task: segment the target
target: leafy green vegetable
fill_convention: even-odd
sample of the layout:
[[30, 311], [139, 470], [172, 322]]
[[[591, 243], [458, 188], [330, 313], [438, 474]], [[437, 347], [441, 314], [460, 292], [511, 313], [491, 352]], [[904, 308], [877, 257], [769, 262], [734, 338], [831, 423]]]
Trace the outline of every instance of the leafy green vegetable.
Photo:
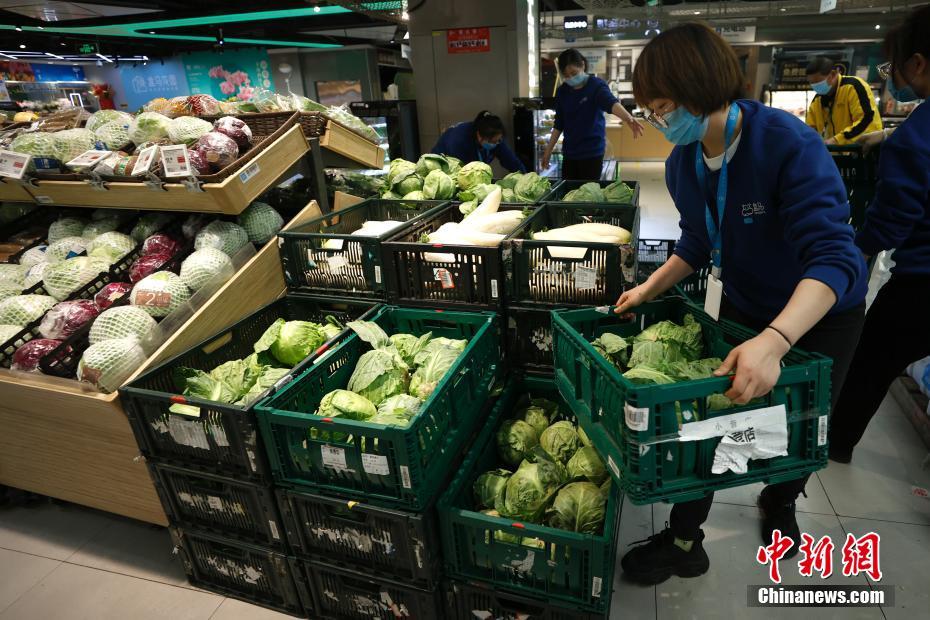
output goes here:
[[453, 197], [455, 190], [455, 181], [447, 174], [440, 170], [433, 170], [426, 175], [423, 184], [423, 193], [426, 199], [446, 200]]
[[718, 358], [707, 358], [690, 362], [679, 361], [667, 364], [664, 369], [668, 375], [679, 381], [698, 380], [712, 377], [714, 371], [722, 365], [722, 360]]
[[516, 472], [508, 479], [503, 496], [495, 507], [501, 515], [507, 518], [514, 518], [534, 522], [539, 521], [552, 495], [565, 482], [567, 475], [565, 468], [545, 455], [537, 453], [535, 462], [523, 460]]
[[635, 342], [651, 341], [658, 342], [675, 342], [681, 345], [681, 353], [687, 361], [699, 359], [703, 350], [703, 343], [701, 325], [689, 314], [683, 318], [683, 325], [678, 325], [671, 321], [662, 321], [649, 326], [634, 338]]
[[394, 348], [390, 349], [376, 349], [366, 352], [360, 357], [355, 369], [349, 380], [347, 389], [366, 398], [376, 406], [388, 398], [406, 392], [410, 381], [407, 365], [403, 361]]
[[675, 362], [685, 362], [686, 360], [681, 350], [679, 343], [671, 341], [655, 341], [647, 340], [634, 342], [633, 351], [628, 363], [631, 368], [642, 366], [659, 369], [664, 368], [665, 365]]
[[597, 534], [602, 528], [606, 512], [606, 497], [597, 485], [590, 482], [574, 482], [567, 485], [558, 492], [550, 509], [547, 513], [549, 524], [554, 527], [570, 531], [589, 534]]
[[422, 201], [427, 199], [425, 195], [422, 191], [413, 191], [402, 196], [402, 200], [409, 201]]
[[388, 335], [377, 323], [370, 321], [351, 321], [345, 325], [354, 332], [363, 341], [369, 344], [374, 348], [382, 348], [387, 346], [393, 342]]
[[389, 336], [390, 343], [394, 345], [400, 355], [409, 366], [413, 366], [415, 357], [427, 346], [433, 334], [429, 332], [419, 337], [409, 334], [396, 334]]
[[622, 181], [617, 180], [603, 189], [603, 193], [607, 202], [615, 202], [632, 203], [634, 192], [632, 188]]
[[567, 192], [561, 200], [565, 202], [597, 202], [601, 203], [606, 202], [603, 190], [598, 182], [590, 182], [584, 184], [578, 188]]
[[377, 413], [375, 406], [372, 402], [360, 395], [347, 390], [337, 389], [324, 395], [316, 412], [318, 416], [331, 418], [340, 417], [355, 420], [367, 420], [374, 417]]
[[473, 489], [476, 502], [480, 507], [487, 508], [493, 508], [503, 497], [505, 487], [507, 482], [512, 474], [509, 470], [500, 468], [482, 474], [478, 477], [473, 486]]
[[412, 173], [416, 173], [417, 166], [412, 162], [398, 158], [396, 158], [389, 163], [388, 171], [385, 177], [385, 182], [388, 187], [393, 188], [395, 182], [400, 180], [408, 175]]
[[395, 179], [392, 185], [391, 189], [397, 193], [403, 196], [415, 191], [423, 191], [423, 179], [413, 171]]
[[605, 333], [591, 343], [597, 352], [621, 371], [626, 367], [628, 360], [628, 344], [625, 339], [615, 334], [609, 333]]
[[518, 172], [513, 172], [508, 174], [497, 182], [497, 183], [501, 188], [506, 189], [514, 190], [518, 181], [524, 176], [524, 173]]
[[551, 184], [549, 180], [541, 177], [536, 172], [531, 172], [522, 176], [517, 182], [513, 188], [514, 193], [518, 201], [530, 203], [535, 202], [551, 190]]
[[411, 379], [409, 387], [409, 393], [424, 401], [428, 399], [440, 382], [459, 356], [461, 352], [451, 347], [440, 347], [429, 354], [416, 369]]
[[477, 208], [478, 204], [475, 200], [472, 200], [463, 202], [459, 205], [459, 212], [466, 216], [468, 215]]
[[553, 424], [544, 430], [540, 436], [539, 443], [543, 450], [561, 463], [566, 463], [579, 448], [580, 442], [574, 426], [571, 422], [565, 421], [560, 421]]
[[558, 412], [558, 405], [555, 403], [546, 399], [532, 399], [530, 406], [518, 413], [516, 417], [525, 421], [535, 428], [538, 433], [542, 433], [551, 423]]
[[535, 428], [524, 420], [506, 420], [497, 432], [496, 438], [498, 449], [498, 453], [502, 461], [508, 465], [515, 466], [519, 464], [533, 448], [539, 444], [539, 434]]
[[392, 416], [401, 417], [410, 420], [416, 416], [420, 409], [422, 402], [416, 397], [405, 394], [400, 394], [388, 398], [378, 405], [377, 410], [379, 416]]
[[[597, 485], [600, 485], [608, 475], [604, 463], [595, 449], [589, 446], [585, 446], [576, 451], [574, 455], [570, 458], [567, 464], [567, 469], [569, 477], [573, 479], [580, 478], [584, 478]], [[579, 434], [582, 432], [579, 426]]]
[[520, 201], [512, 189], [502, 188], [501, 203], [507, 203], [524, 202]]
[[252, 347], [257, 354], [268, 350], [281, 364], [291, 367], [295, 366], [318, 349], [329, 339], [332, 332], [327, 330], [323, 325], [317, 323], [305, 321], [287, 321], [278, 318], [264, 333], [258, 341]]
[[[365, 421], [372, 424], [379, 424], [387, 426], [395, 426], [403, 428], [409, 426], [411, 420], [408, 416], [392, 413], [379, 413]], [[377, 448], [377, 440], [375, 440], [375, 448]], [[364, 441], [363, 443], [363, 450], [364, 448]]]
[[424, 365], [428, 359], [442, 349], [449, 349], [458, 354], [464, 351], [467, 344], [466, 340], [451, 339], [443, 337], [437, 337], [430, 340], [414, 357], [414, 364], [418, 366]]
[[429, 153], [421, 156], [416, 165], [416, 173], [423, 177], [427, 177], [430, 172], [437, 170], [442, 172], [448, 175], [454, 172], [452, 169], [454, 165], [445, 155]]
[[623, 376], [634, 383], [643, 384], [655, 383], [656, 384], [670, 384], [676, 381], [659, 370], [652, 369], [646, 366], [640, 366], [632, 368], [624, 373]]
[[469, 188], [459, 191], [457, 198], [460, 200], [474, 202], [479, 205], [493, 190], [497, 189], [497, 186], [489, 182], [487, 183], [477, 184]]
[[478, 161], [474, 161], [464, 165], [458, 172], [456, 176], [457, 185], [463, 190], [467, 190], [481, 184], [491, 184], [493, 176], [491, 167], [486, 163]]
[[579, 436], [579, 439], [583, 447], [588, 447], [592, 446], [592, 443], [583, 429], [580, 425], [576, 428]]
[[290, 369], [266, 366], [252, 386], [235, 404], [242, 406], [249, 406], [261, 397], [266, 391], [274, 386], [279, 380], [288, 375]]

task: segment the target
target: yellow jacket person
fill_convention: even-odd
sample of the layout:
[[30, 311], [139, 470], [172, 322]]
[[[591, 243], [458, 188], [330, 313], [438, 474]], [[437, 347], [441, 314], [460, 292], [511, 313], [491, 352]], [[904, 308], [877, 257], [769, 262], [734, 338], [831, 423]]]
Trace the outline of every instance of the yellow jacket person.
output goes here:
[[882, 121], [870, 87], [865, 81], [857, 77], [843, 75], [832, 60], [821, 56], [811, 60], [808, 64], [806, 73], [812, 89], [818, 94], [811, 103], [807, 112], [806, 122], [819, 133], [827, 144], [852, 144], [861, 134], [882, 130]]

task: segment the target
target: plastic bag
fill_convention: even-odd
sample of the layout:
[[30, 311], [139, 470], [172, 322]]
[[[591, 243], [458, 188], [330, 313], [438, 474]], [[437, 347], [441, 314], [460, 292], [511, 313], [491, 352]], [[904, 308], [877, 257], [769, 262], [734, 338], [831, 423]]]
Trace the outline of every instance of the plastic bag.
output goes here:
[[142, 256], [134, 262], [129, 271], [130, 282], [135, 283], [156, 272], [168, 261], [172, 258], [172, 254], [162, 253], [153, 253]]
[[[63, 341], [54, 339], [41, 338], [31, 340], [16, 350], [13, 356], [12, 361], [11, 369], [16, 371], [27, 372], [41, 372], [39, 365], [40, 360], [60, 346]], [[63, 353], [67, 355], [68, 351]]]
[[162, 233], [157, 233], [149, 237], [143, 242], [142, 253], [143, 256], [154, 254], [165, 254], [172, 257], [180, 248], [180, 243], [172, 237]]
[[103, 311], [111, 307], [116, 301], [130, 293], [132, 289], [132, 284], [120, 282], [106, 284], [94, 297], [94, 303], [99, 310]]
[[214, 122], [214, 131], [225, 135], [234, 140], [240, 149], [245, 149], [252, 143], [253, 135], [250, 127], [243, 120], [230, 116], [225, 116]]
[[350, 112], [346, 104], [341, 106], [331, 106], [325, 113], [327, 117], [342, 124], [357, 134], [372, 142], [378, 143], [380, 139], [376, 131], [359, 118]]
[[222, 133], [212, 131], [202, 136], [195, 144], [192, 150], [200, 152], [209, 164], [212, 171], [217, 172], [230, 165], [238, 159], [239, 155], [239, 148], [235, 141]]
[[44, 338], [62, 340], [68, 338], [99, 314], [100, 310], [94, 302], [89, 300], [76, 300], [62, 302], [54, 306], [44, 317], [39, 327], [39, 332]]
[[220, 102], [210, 95], [204, 94], [191, 95], [187, 99], [187, 106], [193, 116], [213, 116], [221, 113]]

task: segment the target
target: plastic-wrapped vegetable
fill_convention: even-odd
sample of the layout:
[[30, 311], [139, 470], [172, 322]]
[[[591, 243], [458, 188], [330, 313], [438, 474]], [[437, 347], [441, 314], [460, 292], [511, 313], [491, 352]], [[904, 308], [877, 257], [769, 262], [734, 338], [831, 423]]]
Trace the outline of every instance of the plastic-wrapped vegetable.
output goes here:
[[258, 244], [263, 244], [274, 238], [284, 225], [284, 221], [281, 215], [272, 207], [266, 203], [255, 201], [237, 217], [237, 222], [247, 233], [249, 241]]
[[219, 277], [221, 273], [226, 278], [231, 277], [234, 272], [232, 262], [228, 255], [214, 248], [198, 249], [185, 259], [180, 270], [180, 277], [192, 291], [197, 291], [215, 277]]
[[207, 121], [191, 116], [183, 116], [171, 120], [168, 127], [168, 136], [172, 143], [189, 145], [194, 143], [203, 135], [213, 130], [213, 126]]
[[354, 115], [344, 106], [333, 106], [327, 109], [326, 115], [330, 118], [346, 126], [354, 132], [371, 141], [377, 143], [380, 139], [376, 131], [359, 118]]
[[22, 286], [29, 267], [20, 264], [0, 263], [0, 284], [5, 285], [18, 286]]
[[190, 164], [196, 176], [207, 175], [211, 173], [211, 169], [210, 164], [204, 152], [199, 150], [189, 150], [188, 155]]
[[216, 120], [213, 126], [215, 131], [225, 135], [234, 140], [240, 149], [245, 149], [251, 144], [253, 136], [251, 129], [245, 122], [240, 119], [230, 116], [226, 116]]
[[120, 218], [116, 216], [92, 221], [85, 226], [80, 235], [89, 241], [91, 241], [106, 233], [114, 231], [120, 226], [121, 222]]
[[131, 237], [136, 241], [140, 243], [152, 235], [156, 233], [172, 220], [171, 216], [165, 213], [149, 213], [142, 216], [131, 231]]
[[154, 319], [144, 310], [135, 306], [116, 306], [103, 311], [92, 324], [88, 337], [91, 344], [95, 344], [107, 340], [129, 338], [140, 341], [145, 340], [157, 325]]
[[46, 252], [48, 245], [41, 245], [35, 246], [25, 251], [20, 257], [19, 264], [27, 267], [31, 267], [39, 263], [47, 261]]
[[139, 157], [122, 154], [114, 154], [100, 162], [93, 170], [98, 174], [108, 176], [130, 176]]
[[118, 282], [106, 284], [94, 297], [94, 303], [100, 311], [106, 310], [112, 306], [115, 301], [130, 293], [132, 289], [132, 285], [128, 283]]
[[131, 339], [117, 339], [104, 341], [90, 346], [84, 353], [78, 367], [77, 378], [81, 381], [90, 383], [105, 393], [116, 391], [129, 376], [144, 363], [146, 356], [144, 351], [137, 340]]
[[179, 276], [169, 271], [160, 271], [147, 276], [134, 285], [130, 298], [130, 303], [134, 306], [141, 308], [153, 317], [164, 317], [177, 309], [191, 297], [191, 291]]
[[[40, 158], [57, 159], [57, 151], [55, 147], [55, 141], [52, 134], [43, 132], [34, 132], [32, 133], [24, 133], [14, 138], [10, 144], [9, 149], [15, 152], [32, 155], [35, 158]], [[35, 166], [31, 163], [27, 172], [31, 172], [35, 170]]]
[[79, 128], [59, 131], [52, 134], [54, 142], [56, 154], [56, 158], [60, 160], [63, 165], [75, 158], [87, 151], [95, 149], [96, 139], [94, 133], [86, 129]]
[[115, 263], [131, 252], [135, 247], [136, 243], [130, 236], [116, 231], [112, 231], [100, 235], [93, 239], [87, 247], [87, 252], [88, 256], [101, 258], [106, 260], [111, 264]]
[[178, 96], [170, 99], [166, 108], [165, 109], [164, 114], [170, 118], [176, 118], [181, 116], [190, 115], [191, 112], [188, 103], [188, 96]]
[[39, 363], [42, 358], [51, 353], [61, 345], [63, 341], [56, 339], [40, 338], [31, 340], [20, 347], [15, 351], [12, 360], [11, 369], [15, 371], [28, 372], [42, 372], [39, 368]]
[[217, 172], [230, 165], [235, 162], [239, 155], [239, 150], [235, 141], [231, 138], [221, 133], [212, 131], [200, 137], [194, 145], [193, 150], [199, 151], [206, 159], [213, 171]]
[[144, 241], [142, 249], [142, 255], [157, 254], [165, 254], [171, 257], [180, 250], [180, 243], [173, 238], [165, 234], [159, 233], [150, 236]]
[[168, 129], [170, 120], [167, 116], [154, 112], [144, 112], [135, 118], [129, 130], [129, 138], [136, 145], [152, 141], [157, 141], [168, 138]]
[[234, 255], [249, 242], [248, 235], [244, 228], [234, 223], [222, 220], [215, 220], [203, 228], [196, 236], [194, 246], [196, 250], [207, 248], [215, 248], [230, 256]]
[[0, 324], [24, 327], [30, 323], [39, 319], [58, 302], [54, 298], [46, 295], [18, 295], [0, 301]]
[[79, 236], [71, 236], [62, 238], [50, 243], [46, 251], [47, 263], [55, 263], [79, 256], [85, 253], [88, 240]]
[[172, 258], [172, 255], [163, 253], [152, 253], [143, 256], [136, 260], [131, 267], [129, 273], [130, 282], [135, 283], [152, 274], [159, 270], [164, 264]]
[[221, 113], [220, 102], [210, 95], [204, 94], [198, 94], [187, 97], [186, 105], [192, 115], [199, 116], [214, 116]]
[[22, 286], [22, 290], [27, 290], [42, 282], [44, 277], [44, 272], [51, 263], [47, 262], [40, 262], [30, 267], [27, 272]]
[[129, 138], [129, 121], [115, 121], [98, 127], [94, 132], [95, 138], [106, 146], [107, 150], [117, 151], [126, 148], [131, 142]]
[[12, 325], [0, 324], [0, 343], [5, 343], [17, 336], [23, 331], [23, 327], [16, 325]]
[[100, 311], [94, 302], [89, 300], [74, 300], [59, 303], [47, 312], [39, 327], [39, 332], [44, 338], [53, 339], [65, 339], [71, 336], [86, 324], [97, 317]]
[[155, 112], [163, 114], [170, 106], [169, 100], [163, 97], [159, 97], [150, 101], [144, 105], [142, 107], [143, 112]]
[[114, 122], [118, 122], [127, 125], [131, 124], [133, 117], [128, 113], [116, 110], [100, 110], [90, 115], [85, 125], [85, 129], [95, 132], [99, 128], [107, 124]]
[[109, 264], [107, 260], [92, 257], [81, 256], [52, 264], [47, 267], [43, 275], [43, 285], [48, 294], [59, 300], [65, 299], [72, 293], [90, 282], [109, 269]]
[[84, 228], [89, 222], [85, 219], [74, 217], [61, 217], [50, 225], [47, 236], [47, 239], [50, 244], [66, 237], [79, 237], [82, 235]]

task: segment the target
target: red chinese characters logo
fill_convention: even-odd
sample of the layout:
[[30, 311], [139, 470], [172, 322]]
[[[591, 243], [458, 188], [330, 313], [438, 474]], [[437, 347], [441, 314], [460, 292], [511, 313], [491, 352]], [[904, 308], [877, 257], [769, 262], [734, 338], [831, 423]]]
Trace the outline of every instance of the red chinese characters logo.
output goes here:
[[865, 573], [874, 581], [880, 581], [882, 577], [879, 558], [880, 535], [874, 532], [870, 532], [857, 539], [853, 534], [848, 534], [842, 550], [843, 558], [843, 575], [849, 577]]
[[819, 573], [821, 578], [825, 579], [831, 576], [833, 572], [833, 561], [832, 554], [835, 546], [829, 536], [824, 537], [814, 543], [814, 538], [806, 533], [801, 534], [802, 541], [799, 550], [804, 557], [798, 562], [800, 575], [810, 578], [815, 570]]
[[760, 547], [757, 552], [756, 560], [762, 565], [769, 564], [769, 574], [770, 580], [774, 583], [781, 583], [781, 578], [778, 563], [791, 548], [795, 542], [789, 537], [782, 536], [781, 531], [776, 529], [773, 532], [771, 545]]
[[[842, 572], [845, 577], [851, 577], [864, 573], [874, 581], [880, 581], [882, 577], [880, 565], [880, 537], [877, 533], [871, 532], [858, 538], [852, 534], [848, 534], [842, 549]], [[836, 546], [829, 535], [818, 539], [804, 532], [798, 549], [802, 556], [798, 564], [800, 576], [811, 577], [817, 572], [823, 580], [833, 575], [833, 553]], [[781, 576], [778, 565], [795, 543], [791, 538], [783, 536], [779, 530], [774, 530], [771, 545], [760, 547], [757, 552], [756, 559], [760, 564], [769, 566], [769, 578], [774, 583], [781, 583]]]

